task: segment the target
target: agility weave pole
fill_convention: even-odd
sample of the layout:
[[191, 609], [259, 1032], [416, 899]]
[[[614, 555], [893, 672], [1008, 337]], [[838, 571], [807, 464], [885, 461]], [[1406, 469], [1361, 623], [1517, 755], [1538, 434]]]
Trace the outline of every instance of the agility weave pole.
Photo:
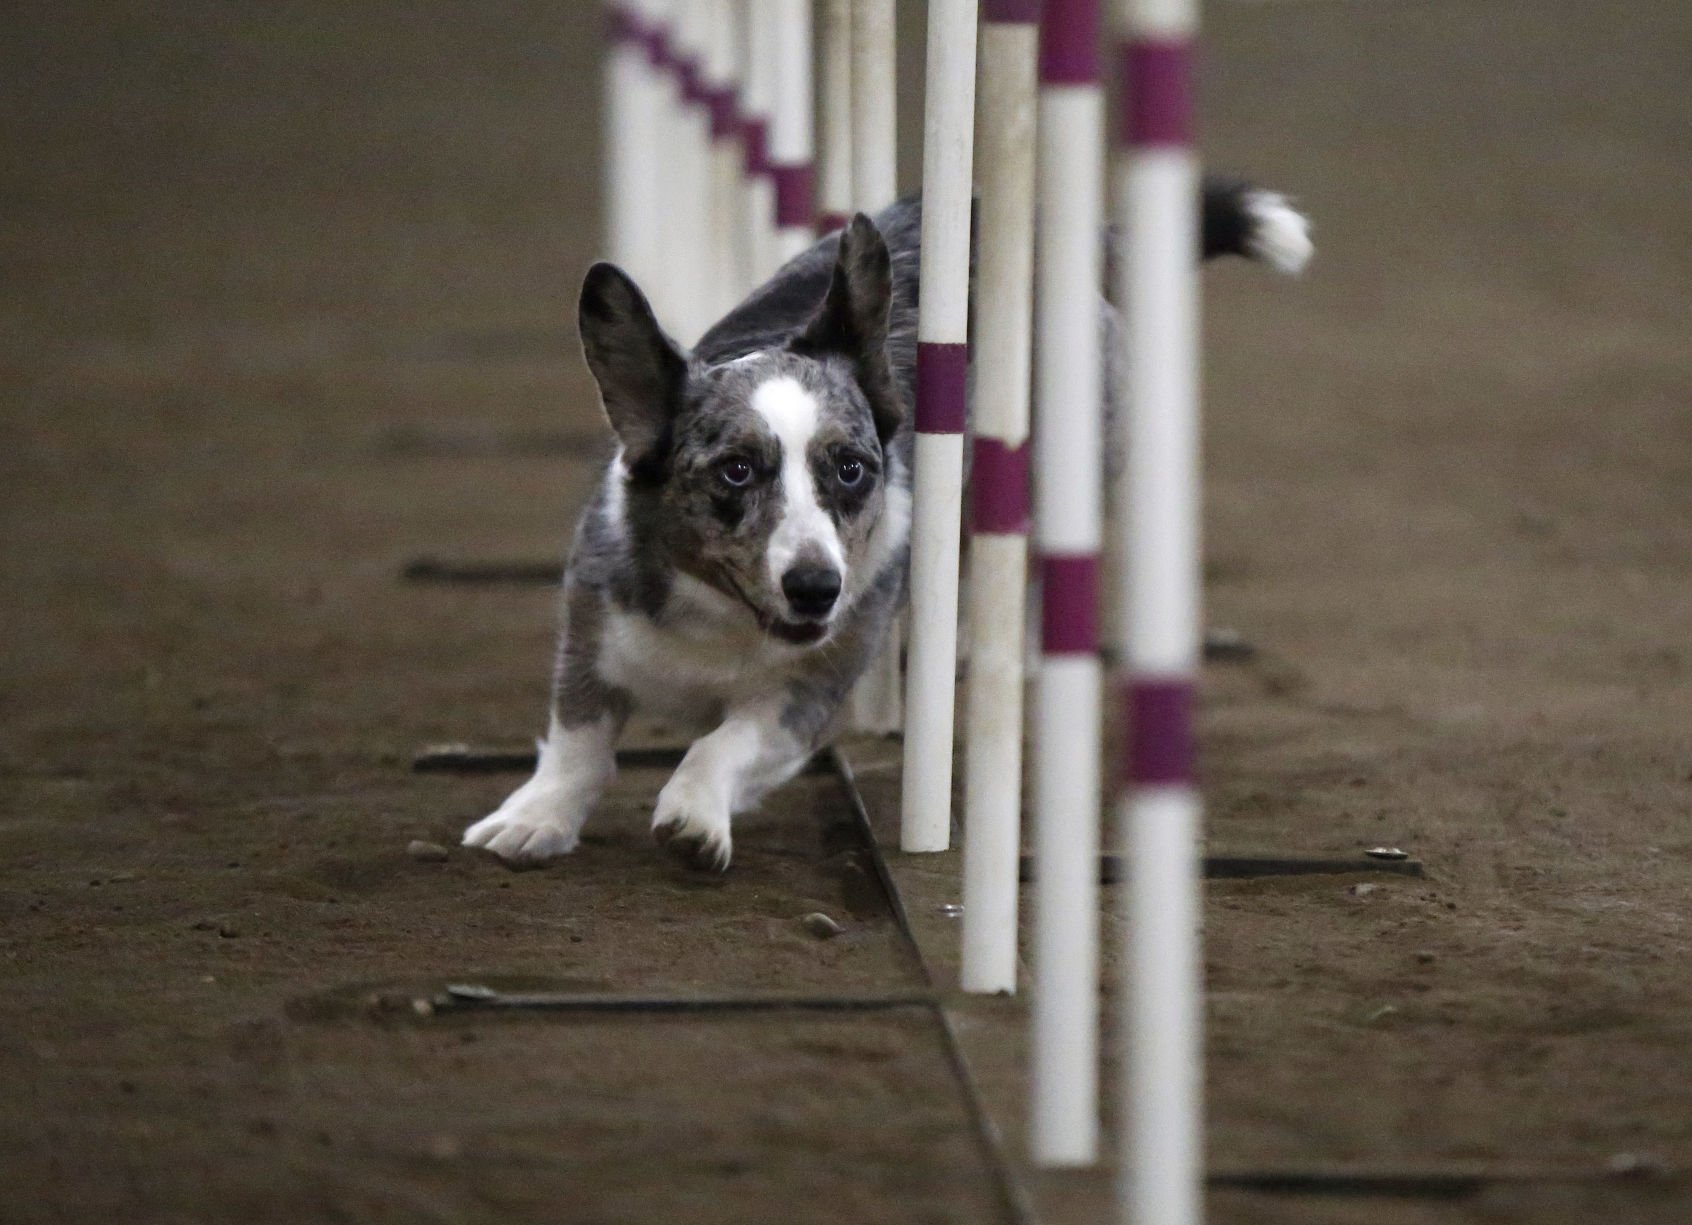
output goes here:
[[[896, 76], [894, 0], [828, 0], [823, 23], [822, 183], [817, 183], [811, 0], [623, 0], [608, 7], [610, 47], [606, 71], [606, 225], [609, 255], [645, 285], [658, 310], [689, 343], [785, 261], [807, 248], [817, 233], [838, 229], [855, 209], [875, 214], [896, 198]], [[902, 726], [899, 635], [895, 630], [853, 696], [852, 723], [860, 731], [887, 734]]]
[[672, 211], [662, 255], [677, 279], [675, 324], [687, 343], [692, 344], [714, 319], [719, 287], [714, 283], [715, 231], [711, 214], [711, 116], [709, 100], [703, 88], [702, 63], [704, 50], [710, 34], [700, 0], [677, 0], [671, 6], [670, 64], [674, 80], [675, 143], [666, 152], [674, 187], [660, 195], [685, 203]]
[[649, 188], [657, 180], [663, 82], [650, 54], [651, 31], [644, 12], [627, 3], [608, 10], [609, 41], [605, 75], [605, 120], [604, 137], [606, 164], [604, 211], [608, 252], [612, 258], [644, 283], [653, 283], [658, 270], [656, 200]]
[[1030, 1138], [1033, 1160], [1047, 1166], [1086, 1165], [1097, 1159], [1098, 1135], [1099, 891], [1098, 887], [1102, 674], [1098, 651], [1098, 566], [1102, 535], [1103, 373], [1098, 292], [1101, 281], [1103, 99], [1098, 70], [1098, 0], [1045, 0], [1041, 28], [1036, 342], [1038, 355], [1035, 456], [1038, 472], [1035, 520], [1042, 592], [1041, 659], [1035, 690], [1033, 843], [1041, 871], [1036, 886]]
[[773, 77], [775, 104], [769, 136], [769, 171], [774, 190], [774, 248], [776, 267], [809, 248], [814, 240], [814, 149], [812, 17], [811, 0], [753, 0], [754, 12], [761, 11], [772, 30], [774, 47]]
[[[897, 78], [895, 0], [843, 0], [847, 30], [850, 113], [850, 191], [848, 208], [873, 215], [895, 199], [897, 192]], [[900, 731], [903, 721], [900, 623], [896, 619], [883, 646], [853, 690], [849, 715], [855, 731], [884, 735]], [[825, 116], [825, 126], [835, 122]]]
[[1200, 654], [1199, 311], [1194, 208], [1200, 178], [1192, 147], [1192, 47], [1197, 28], [1196, 0], [1119, 0], [1123, 114], [1115, 163], [1117, 219], [1128, 247], [1119, 267], [1118, 299], [1126, 314], [1123, 397], [1127, 410], [1123, 623], [1117, 629], [1128, 735], [1121, 776], [1124, 855], [1130, 866], [1128, 942], [1125, 952], [1121, 1147], [1119, 1169], [1121, 1218], [1137, 1225], [1196, 1225], [1203, 1215], [1202, 979], [1198, 845], [1201, 805], [1194, 779], [1192, 710]]
[[740, 220], [753, 286], [770, 273], [775, 265], [775, 185], [770, 173], [768, 148], [770, 127], [775, 101], [775, 82], [772, 61], [774, 32], [768, 23], [760, 21], [756, 0], [730, 0], [742, 57], [742, 89], [738, 114], [742, 151], [743, 200]]
[[908, 853], [946, 850], [950, 841], [963, 446], [968, 364], [969, 267], [977, 5], [975, 0], [936, 0], [928, 7], [923, 194], [910, 585], [910, 634], [907, 663], [905, 756], [903, 776], [901, 845]]
[[755, 282], [753, 252], [747, 227], [742, 223], [743, 161], [740, 122], [740, 83], [744, 56], [738, 0], [703, 0], [707, 40], [701, 65], [701, 87], [710, 125], [710, 230], [712, 235], [711, 266], [715, 285], [711, 296], [713, 317], [722, 315], [735, 305], [741, 292]]
[[1037, 0], [985, 0], [982, 8], [976, 128], [980, 240], [977, 260], [976, 381], [972, 416], [971, 547], [968, 605], [971, 657], [966, 702], [961, 986], [970, 993], [1014, 992], [1017, 983], [1026, 599], [1028, 577], [1030, 377], [1034, 223], [1036, 82], [1038, 53]]
[[609, 8], [611, 52], [607, 64], [607, 232], [611, 257], [647, 285], [659, 311], [689, 343], [755, 286], [812, 241], [815, 225], [811, 6], [808, 0], [624, 0]]
[[843, 228], [849, 220], [856, 201], [853, 185], [853, 156], [852, 35], [854, 0], [824, 0], [820, 32], [818, 39], [820, 67], [816, 200], [818, 234], [824, 234]]
[[[668, 0], [627, 0], [610, 7], [607, 17], [612, 48], [607, 70], [607, 233], [611, 257], [643, 281], [659, 309], [677, 322], [678, 329], [691, 341], [710, 321], [717, 259], [712, 207], [711, 118], [701, 66], [705, 28], [694, 5]], [[644, 70], [636, 72], [634, 50], [644, 58]], [[670, 206], [676, 198], [686, 202], [680, 209]]]
[[852, 208], [873, 213], [890, 204], [897, 194], [897, 78], [895, 0], [855, 0], [850, 5], [850, 68], [852, 143]]

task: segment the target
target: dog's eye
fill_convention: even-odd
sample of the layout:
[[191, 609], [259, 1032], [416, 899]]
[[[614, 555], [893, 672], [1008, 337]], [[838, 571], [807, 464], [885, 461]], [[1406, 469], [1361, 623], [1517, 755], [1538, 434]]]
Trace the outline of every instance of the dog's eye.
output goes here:
[[738, 488], [747, 486], [752, 480], [754, 473], [752, 465], [743, 458], [736, 457], [722, 461], [718, 469], [721, 479], [728, 485]]
[[849, 487], [857, 486], [864, 478], [864, 466], [861, 460], [850, 458], [839, 461], [837, 468], [837, 476], [842, 485]]

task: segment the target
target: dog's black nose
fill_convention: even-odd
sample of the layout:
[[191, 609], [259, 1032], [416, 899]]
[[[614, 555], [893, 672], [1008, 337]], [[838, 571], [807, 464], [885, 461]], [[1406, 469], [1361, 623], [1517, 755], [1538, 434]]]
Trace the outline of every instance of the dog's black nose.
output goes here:
[[794, 612], [805, 617], [819, 618], [828, 614], [838, 598], [842, 585], [840, 573], [829, 567], [802, 566], [790, 569], [782, 577], [782, 590]]

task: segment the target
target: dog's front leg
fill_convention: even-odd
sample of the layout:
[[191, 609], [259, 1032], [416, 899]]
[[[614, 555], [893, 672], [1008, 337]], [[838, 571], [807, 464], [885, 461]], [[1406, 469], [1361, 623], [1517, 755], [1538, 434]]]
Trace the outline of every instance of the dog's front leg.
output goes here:
[[471, 825], [462, 837], [465, 846], [489, 850], [511, 863], [536, 864], [574, 851], [584, 822], [615, 770], [614, 744], [618, 723], [609, 712], [588, 722], [567, 726], [554, 714], [546, 738], [539, 743], [536, 773], [512, 794], [494, 812]]
[[574, 851], [586, 818], [615, 772], [615, 741], [631, 708], [627, 693], [606, 684], [597, 672], [603, 607], [596, 592], [566, 588], [565, 615], [547, 737], [539, 743], [536, 773], [494, 812], [467, 828], [462, 841], [467, 846], [486, 849], [513, 863], [536, 864]]
[[692, 867], [721, 872], [728, 867], [732, 853], [731, 816], [755, 805], [768, 791], [795, 776], [812, 755], [812, 738], [799, 734], [783, 716], [787, 703], [778, 699], [763, 699], [731, 708], [719, 727], [693, 743], [679, 767], [661, 791], [653, 819], [654, 837]]

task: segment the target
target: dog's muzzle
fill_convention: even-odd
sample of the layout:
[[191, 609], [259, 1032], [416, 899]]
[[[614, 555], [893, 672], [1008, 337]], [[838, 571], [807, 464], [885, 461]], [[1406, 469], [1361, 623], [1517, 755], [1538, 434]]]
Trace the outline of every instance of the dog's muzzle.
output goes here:
[[788, 605], [789, 617], [772, 619], [766, 626], [767, 631], [779, 639], [794, 645], [810, 645], [820, 641], [828, 634], [828, 620], [839, 599], [843, 585], [840, 573], [829, 566], [802, 565], [793, 567], [783, 574], [780, 587]]
[[799, 566], [788, 570], [782, 575], [781, 585], [782, 591], [795, 618], [802, 621], [820, 621], [828, 617], [838, 599], [842, 589], [842, 577], [833, 567]]

